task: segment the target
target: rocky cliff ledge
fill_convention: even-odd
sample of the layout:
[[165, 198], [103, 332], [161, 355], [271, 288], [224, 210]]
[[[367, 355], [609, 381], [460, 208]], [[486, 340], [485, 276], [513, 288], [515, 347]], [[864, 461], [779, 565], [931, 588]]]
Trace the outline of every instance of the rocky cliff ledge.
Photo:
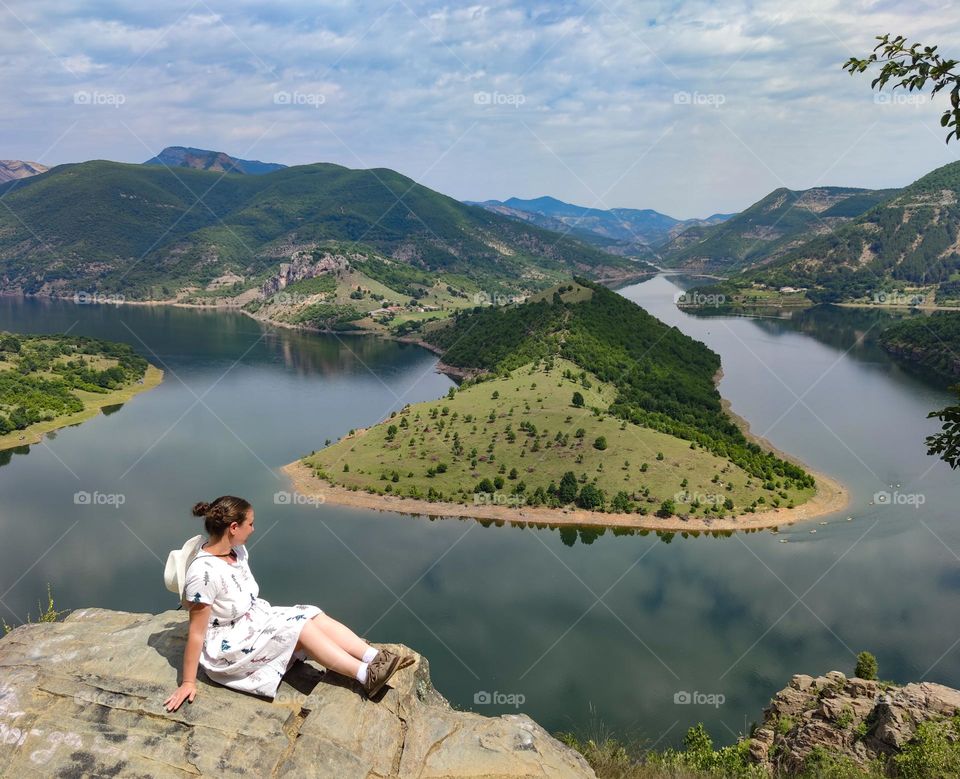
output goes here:
[[751, 757], [774, 773], [792, 775], [809, 770], [818, 753], [848, 759], [864, 768], [875, 761], [885, 764], [894, 757], [914, 738], [920, 725], [927, 722], [945, 722], [960, 712], [960, 691], [939, 684], [924, 682], [898, 686], [856, 678], [848, 678], [838, 670], [819, 677], [795, 675], [787, 687], [779, 692], [764, 712], [764, 722], [754, 733], [750, 741]]
[[405, 648], [417, 661], [397, 674], [375, 703], [359, 693], [357, 684], [308, 663], [299, 663], [286, 675], [275, 702], [237, 692], [204, 681], [203, 674], [196, 701], [168, 714], [162, 703], [175, 688], [186, 636], [186, 612], [172, 611], [156, 615], [89, 609], [73, 612], [64, 622], [21, 626], [0, 641], [0, 776], [98, 776], [185, 777], [191, 776], [302, 777], [595, 777], [581, 755], [561, 744], [524, 714], [489, 717], [453, 710], [431, 684], [427, 659]]

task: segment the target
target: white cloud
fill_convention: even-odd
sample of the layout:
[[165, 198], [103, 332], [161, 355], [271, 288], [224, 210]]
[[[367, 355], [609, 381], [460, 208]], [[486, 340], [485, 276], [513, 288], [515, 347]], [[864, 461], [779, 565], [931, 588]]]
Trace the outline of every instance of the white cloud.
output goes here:
[[[66, 12], [51, 0], [21, 0], [0, 11], [8, 36], [0, 63], [0, 156], [36, 159], [75, 124], [41, 161], [52, 163], [107, 156], [137, 163], [169, 143], [202, 146], [289, 164], [323, 161], [394, 168], [446, 193], [468, 199], [546, 194], [599, 206], [651, 207], [681, 217], [741, 209], [779, 185], [800, 188], [819, 183], [877, 186], [902, 185], [957, 155], [943, 145], [938, 106], [877, 105], [866, 76], [851, 77], [839, 67], [850, 56], [870, 52], [876, 34], [898, 31], [960, 57], [959, 9], [947, 4], [845, 3], [823, 0], [801, 5], [763, 0], [759, 2], [654, 4], [618, 2], [542, 4], [498, 1], [459, 7], [430, 2], [378, 3], [287, 3], [277, 8], [253, 2], [173, 2], [149, 13], [133, 2], [86, 2]], [[127, 102], [111, 109], [75, 105], [71, 96], [78, 90], [124, 93]], [[279, 105], [272, 97], [280, 90], [324, 99]], [[483, 104], [477, 93], [495, 96]]]

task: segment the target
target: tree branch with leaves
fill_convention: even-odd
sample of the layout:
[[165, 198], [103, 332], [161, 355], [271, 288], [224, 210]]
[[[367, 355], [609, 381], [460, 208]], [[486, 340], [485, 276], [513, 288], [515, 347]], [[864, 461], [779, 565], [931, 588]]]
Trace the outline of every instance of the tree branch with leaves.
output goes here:
[[[960, 406], [956, 405], [947, 407], [939, 411], [930, 412], [927, 417], [940, 420], [942, 424], [941, 432], [927, 437], [928, 455], [937, 455], [954, 469], [960, 467]], [[960, 394], [960, 384], [952, 388]]]
[[948, 129], [946, 143], [953, 138], [960, 140], [960, 74], [953, 72], [959, 61], [952, 59], [945, 59], [937, 53], [938, 46], [924, 46], [918, 42], [909, 45], [905, 36], [900, 35], [892, 37], [890, 33], [877, 37], [878, 44], [867, 58], [851, 57], [842, 67], [853, 75], [865, 72], [876, 63], [882, 63], [880, 73], [871, 83], [871, 88], [881, 89], [892, 81], [892, 89], [899, 87], [921, 92], [927, 87], [927, 81], [932, 82], [931, 97], [949, 87], [951, 106], [941, 117], [941, 126]]
[[[888, 34], [876, 37], [879, 42], [867, 58], [851, 57], [842, 67], [853, 75], [865, 72], [877, 63], [881, 63], [880, 73], [871, 83], [871, 88], [881, 89], [892, 81], [891, 89], [904, 88], [911, 92], [923, 92], [931, 81], [931, 97], [949, 87], [951, 106], [941, 115], [941, 126], [948, 129], [946, 144], [953, 138], [960, 140], [960, 73], [954, 72], [959, 62], [953, 59], [945, 59], [937, 52], [938, 46], [924, 46], [918, 42], [910, 44], [905, 36]], [[960, 404], [929, 413], [927, 418], [938, 419], [942, 424], [942, 431], [926, 438], [929, 455], [938, 456], [956, 470], [960, 465]], [[960, 393], [960, 385], [952, 388]]]

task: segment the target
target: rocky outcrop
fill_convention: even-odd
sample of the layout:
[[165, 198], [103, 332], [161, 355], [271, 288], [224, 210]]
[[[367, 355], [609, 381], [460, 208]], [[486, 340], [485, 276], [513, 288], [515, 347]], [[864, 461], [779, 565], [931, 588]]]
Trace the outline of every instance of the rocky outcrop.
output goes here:
[[0, 160], [0, 183], [4, 182], [38, 175], [47, 171], [48, 167], [36, 162], [16, 160]]
[[960, 691], [934, 683], [912, 683], [902, 687], [856, 678], [848, 678], [839, 671], [832, 671], [824, 676], [795, 675], [788, 686], [777, 694], [764, 712], [764, 721], [754, 732], [750, 740], [750, 753], [754, 761], [775, 772], [791, 775], [802, 771], [810, 755], [819, 747], [834, 756], [844, 756], [863, 766], [877, 758], [884, 759], [897, 754], [912, 739], [921, 722], [947, 720], [960, 710]]
[[312, 278], [327, 273], [339, 270], [346, 270], [349, 266], [349, 259], [341, 255], [332, 255], [326, 252], [316, 259], [311, 251], [299, 251], [292, 256], [290, 262], [281, 263], [277, 272], [263, 283], [261, 287], [262, 297], [267, 298], [283, 290], [287, 286], [301, 280]]
[[594, 777], [581, 755], [558, 742], [524, 714], [489, 717], [453, 710], [431, 684], [427, 659], [403, 647], [416, 661], [398, 673], [374, 701], [366, 699], [356, 683], [307, 663], [297, 663], [285, 677], [273, 702], [223, 688], [201, 678], [196, 700], [169, 714], [162, 704], [176, 686], [186, 636], [187, 614], [178, 610], [155, 615], [87, 609], [74, 612], [62, 623], [24, 625], [0, 640], [0, 773], [1, 777], [88, 776], [187, 777], [193, 776], [340, 777]]

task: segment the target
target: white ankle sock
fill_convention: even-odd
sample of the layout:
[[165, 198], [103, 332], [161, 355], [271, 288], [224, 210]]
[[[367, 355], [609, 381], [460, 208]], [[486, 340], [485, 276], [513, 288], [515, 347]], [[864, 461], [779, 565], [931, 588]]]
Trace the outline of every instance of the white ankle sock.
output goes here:
[[356, 674], [356, 679], [362, 684], [366, 683], [367, 676], [368, 662], [361, 662], [360, 666]]
[[371, 647], [363, 654], [362, 661], [365, 663], [369, 663], [375, 658], [379, 651], [377, 648]]

